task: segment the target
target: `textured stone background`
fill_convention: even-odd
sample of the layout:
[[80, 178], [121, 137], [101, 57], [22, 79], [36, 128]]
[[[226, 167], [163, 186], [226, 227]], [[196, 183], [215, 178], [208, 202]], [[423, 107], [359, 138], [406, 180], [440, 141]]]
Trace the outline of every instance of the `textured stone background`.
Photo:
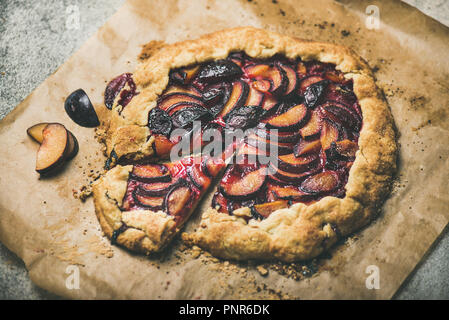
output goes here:
[[[67, 59], [123, 4], [125, 0], [70, 0], [58, 1], [0, 0], [0, 119], [6, 115]], [[427, 256], [410, 276], [396, 295], [397, 299], [449, 299], [449, 227], [429, 251]], [[56, 299], [59, 298], [35, 286], [30, 280], [22, 261], [0, 243], [0, 299]], [[405, 0], [410, 4], [449, 27], [449, 0]], [[66, 27], [67, 11], [73, 4], [79, 9], [80, 17], [79, 29], [71, 30]]]

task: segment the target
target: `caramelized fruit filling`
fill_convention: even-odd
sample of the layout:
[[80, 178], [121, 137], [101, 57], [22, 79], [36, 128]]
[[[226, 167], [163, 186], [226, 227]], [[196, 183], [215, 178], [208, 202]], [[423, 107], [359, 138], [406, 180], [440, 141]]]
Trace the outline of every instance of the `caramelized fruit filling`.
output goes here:
[[[347, 180], [358, 146], [359, 133], [363, 124], [361, 109], [354, 93], [352, 80], [344, 77], [343, 73], [335, 69], [335, 65], [314, 61], [291, 60], [279, 55], [266, 59], [254, 59], [241, 52], [235, 52], [224, 59], [170, 71], [170, 83], [158, 100], [158, 105], [149, 113], [148, 126], [155, 139], [154, 148], [158, 158], [168, 158], [171, 149], [179, 140], [170, 138], [173, 130], [181, 128], [186, 130], [188, 139], [199, 139], [202, 147], [207, 144], [200, 138], [205, 129], [213, 127], [219, 131], [224, 145], [226, 131], [255, 128], [252, 134], [232, 144], [233, 151], [244, 159], [254, 155], [267, 155], [275, 148], [278, 155], [275, 160], [268, 163], [254, 162], [232, 163], [227, 167], [218, 189], [214, 196], [212, 206], [223, 212], [231, 214], [238, 208], [249, 207], [253, 218], [264, 219], [275, 210], [299, 202], [310, 204], [326, 196], [344, 197]], [[157, 210], [161, 209], [176, 217], [182, 217], [199, 197], [199, 192], [210, 184], [212, 175], [207, 173], [207, 165], [195, 166], [190, 163], [191, 157], [177, 163], [147, 166], [162, 166], [156, 170], [144, 170], [138, 165], [134, 166], [123, 206], [124, 210], [147, 208]], [[109, 88], [122, 88], [133, 80], [127, 75], [116, 80]], [[194, 134], [193, 121], [201, 121], [201, 131], [199, 136]], [[118, 94], [111, 89], [107, 96], [112, 102]], [[132, 96], [136, 90], [132, 94], [128, 92], [124, 96]]]

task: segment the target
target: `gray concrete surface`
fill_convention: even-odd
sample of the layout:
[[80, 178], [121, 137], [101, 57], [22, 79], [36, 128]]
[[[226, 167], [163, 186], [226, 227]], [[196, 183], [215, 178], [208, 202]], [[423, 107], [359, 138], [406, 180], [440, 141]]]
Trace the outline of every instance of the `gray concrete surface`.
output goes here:
[[[66, 60], [123, 4], [125, 0], [68, 0], [60, 1], [0, 0], [0, 120], [8, 113]], [[410, 276], [396, 295], [396, 299], [449, 299], [449, 227], [429, 251], [427, 256]], [[23, 262], [0, 243], [0, 299], [58, 299], [58, 297], [35, 286], [30, 280]], [[449, 26], [449, 0], [406, 0], [409, 4], [413, 5], [432, 17]], [[80, 21], [78, 29], [67, 29], [66, 22], [68, 17], [67, 8], [73, 4], [79, 9]]]

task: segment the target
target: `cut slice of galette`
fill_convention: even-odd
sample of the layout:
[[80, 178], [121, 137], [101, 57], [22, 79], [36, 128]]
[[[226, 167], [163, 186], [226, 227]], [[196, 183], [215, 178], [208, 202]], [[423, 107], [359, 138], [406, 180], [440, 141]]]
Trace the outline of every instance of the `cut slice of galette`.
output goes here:
[[[392, 116], [367, 64], [350, 50], [341, 46], [306, 41], [253, 28], [235, 28], [207, 35], [199, 39], [170, 45], [150, 44], [145, 47], [144, 60], [134, 74], [124, 74], [111, 81], [105, 92], [105, 105], [112, 110], [106, 138], [109, 171], [94, 186], [94, 196], [96, 211], [104, 231], [114, 241], [130, 249], [148, 253], [160, 250], [184, 224], [210, 185], [216, 184], [212, 200], [195, 232], [183, 235], [183, 240], [197, 245], [220, 257], [234, 259], [276, 259], [292, 261], [315, 257], [333, 245], [338, 239], [355, 231], [375, 217], [389, 191], [390, 182], [396, 168], [396, 145]], [[181, 152], [184, 158], [174, 161]]]

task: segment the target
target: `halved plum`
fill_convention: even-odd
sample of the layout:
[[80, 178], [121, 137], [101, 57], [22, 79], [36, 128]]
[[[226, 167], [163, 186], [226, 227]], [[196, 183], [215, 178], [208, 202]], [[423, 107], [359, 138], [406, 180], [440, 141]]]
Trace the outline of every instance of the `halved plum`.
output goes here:
[[241, 68], [237, 64], [230, 60], [226, 60], [222, 59], [223, 60], [219, 60], [213, 61], [205, 65], [199, 72], [198, 77], [199, 81], [207, 83], [214, 83], [232, 79], [241, 76], [242, 72]]
[[86, 93], [83, 89], [78, 89], [69, 95], [65, 101], [64, 107], [66, 112], [71, 119], [76, 123], [81, 126], [91, 128], [99, 126], [100, 124], [97, 114], [89, 98]]
[[165, 197], [165, 206], [168, 215], [175, 216], [180, 214], [184, 210], [188, 207], [189, 202], [191, 202], [192, 198], [192, 192], [187, 183], [181, 184], [174, 186]]
[[231, 94], [230, 96], [219, 115], [223, 117], [227, 115], [229, 113], [235, 108], [237, 108], [243, 106], [246, 100], [249, 93], [249, 87], [247, 83], [243, 81], [240, 80], [233, 83]]
[[37, 153], [36, 162], [36, 171], [43, 175], [57, 170], [63, 165], [64, 161], [67, 156], [69, 148], [69, 132], [62, 124], [56, 123], [51, 123], [46, 126], [43, 131], [43, 140]]
[[260, 217], [264, 218], [268, 218], [271, 214], [277, 210], [285, 208], [289, 207], [288, 206], [288, 201], [286, 200], [277, 200], [279, 201], [275, 201], [262, 204], [257, 204], [251, 207], [251, 212], [254, 218], [256, 219], [260, 219]]
[[34, 140], [39, 143], [42, 143], [43, 139], [43, 132], [44, 128], [50, 123], [44, 122], [46, 123], [39, 123], [27, 129], [27, 134]]
[[321, 129], [321, 120], [319, 112], [317, 110], [313, 110], [309, 113], [311, 114], [309, 120], [305, 126], [300, 129], [300, 133], [303, 138], [307, 140], [315, 139], [316, 138], [320, 135]]
[[321, 149], [321, 142], [318, 138], [318, 140], [310, 141], [302, 140], [294, 146], [294, 153], [295, 157], [299, 157], [308, 154], [318, 154]]
[[318, 161], [319, 163], [319, 158], [317, 154], [309, 154], [296, 157], [293, 153], [285, 155], [280, 155], [278, 158], [278, 162], [277, 166], [282, 170], [292, 173], [299, 173], [304, 172], [315, 166]]
[[308, 111], [304, 104], [298, 104], [280, 115], [276, 115], [268, 119], [263, 121], [267, 124], [265, 125], [269, 128], [277, 129], [281, 131], [289, 131], [301, 127], [308, 119]]
[[145, 183], [165, 182], [169, 182], [172, 180], [171, 175], [169, 171], [165, 165], [157, 164], [149, 164], [147, 165], [137, 165], [133, 166], [133, 170], [130, 174], [130, 179], [136, 180]]
[[164, 210], [164, 198], [162, 195], [161, 197], [155, 196], [149, 196], [145, 194], [143, 194], [140, 188], [140, 186], [139, 186], [132, 192], [132, 196], [134, 200], [137, 205], [150, 210], [155, 211]]
[[300, 186], [300, 189], [305, 192], [311, 194], [323, 194], [331, 192], [337, 189], [340, 184], [338, 176], [335, 172], [331, 171], [325, 171], [312, 176], [311, 176], [302, 182]]
[[264, 185], [266, 180], [266, 167], [262, 167], [260, 168], [245, 174], [240, 172], [228, 171], [229, 174], [222, 181], [220, 185], [220, 191], [228, 198], [238, 200], [243, 200], [253, 198], [261, 189]]

